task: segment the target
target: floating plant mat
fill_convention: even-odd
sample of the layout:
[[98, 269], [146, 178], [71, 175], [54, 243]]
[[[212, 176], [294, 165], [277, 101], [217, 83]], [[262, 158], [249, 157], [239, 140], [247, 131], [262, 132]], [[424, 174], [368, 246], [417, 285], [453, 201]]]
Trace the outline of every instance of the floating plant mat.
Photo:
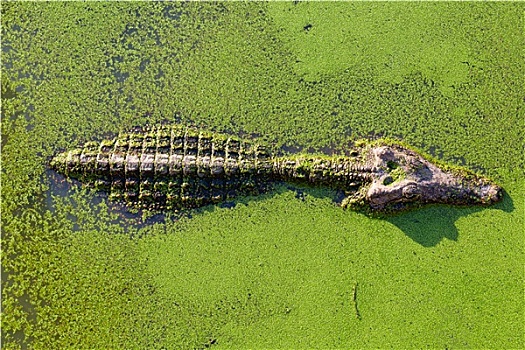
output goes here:
[[[7, 349], [98, 348], [314, 348], [443, 347], [518, 348], [523, 346], [523, 84], [522, 3], [272, 3], [16, 2], [2, 4], [2, 346]], [[240, 198], [232, 208], [211, 207], [184, 218], [138, 226], [123, 220], [105, 199], [93, 204], [94, 194], [79, 188], [47, 198], [46, 165], [52, 154], [138, 126], [163, 123], [193, 124], [229, 134], [253, 136], [276, 147], [342, 151], [357, 138], [396, 137], [448, 163], [464, 166], [492, 178], [505, 189], [503, 202], [489, 208], [432, 207], [380, 220], [335, 206], [331, 198], [314, 190], [281, 190], [254, 198]]]

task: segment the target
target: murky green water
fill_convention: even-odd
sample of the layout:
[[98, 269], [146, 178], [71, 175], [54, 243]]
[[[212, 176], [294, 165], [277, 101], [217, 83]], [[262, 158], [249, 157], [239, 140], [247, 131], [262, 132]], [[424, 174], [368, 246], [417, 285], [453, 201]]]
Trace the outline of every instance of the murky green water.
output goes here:
[[[523, 5], [519, 3], [268, 3], [18, 2], [2, 4], [2, 344], [6, 349], [125, 348], [451, 348], [518, 348], [523, 346], [523, 114]], [[183, 218], [151, 218], [145, 223], [93, 193], [52, 180], [46, 169], [47, 158], [57, 151], [140, 125], [159, 122], [193, 123], [213, 130], [256, 136], [277, 148], [343, 151], [352, 140], [378, 135], [397, 137], [448, 162], [472, 168], [496, 179], [507, 191], [503, 202], [491, 208], [431, 207], [386, 219], [371, 218], [335, 206], [329, 193], [306, 188], [301, 196], [286, 187], [256, 198], [241, 198], [233, 208], [209, 207]]]

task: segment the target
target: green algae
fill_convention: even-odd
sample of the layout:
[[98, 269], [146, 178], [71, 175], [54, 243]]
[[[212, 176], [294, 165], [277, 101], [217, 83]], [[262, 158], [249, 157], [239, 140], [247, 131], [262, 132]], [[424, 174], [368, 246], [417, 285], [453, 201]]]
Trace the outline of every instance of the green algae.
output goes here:
[[[320, 348], [439, 347], [516, 348], [523, 347], [523, 153], [524, 107], [522, 90], [523, 5], [518, 3], [373, 4], [361, 3], [103, 3], [15, 2], [2, 4], [2, 344], [4, 348], [196, 348], [210, 346], [226, 348]], [[327, 193], [309, 188], [292, 192], [284, 188], [262, 197], [240, 199], [233, 209], [209, 207], [179, 221], [134, 227], [104, 203], [93, 206], [93, 194], [80, 189], [63, 196], [47, 198], [48, 182], [45, 173], [47, 158], [58, 150], [144, 124], [164, 121], [190, 123], [236, 134], [253, 135], [276, 146], [342, 150], [359, 138], [380, 136], [400, 139], [447, 163], [466, 166], [496, 179], [506, 190], [504, 202], [488, 209], [432, 207], [385, 219], [372, 218], [336, 207]], [[352, 293], [356, 284], [360, 317], [356, 317]]]
[[450, 21], [464, 20], [458, 10], [462, 5], [421, 3], [408, 6], [402, 3], [388, 5], [344, 2], [332, 3], [298, 3], [284, 2], [268, 8], [278, 27], [282, 27], [283, 33], [297, 57], [296, 71], [310, 80], [316, 80], [324, 75], [342, 71], [348, 67], [360, 67], [367, 69], [371, 66], [378, 68], [377, 76], [384, 80], [400, 82], [417, 67], [426, 77], [442, 83], [442, 88], [446, 89], [452, 85], [468, 81], [468, 68], [467, 61], [476, 62], [465, 40], [465, 32], [463, 27], [443, 24]]

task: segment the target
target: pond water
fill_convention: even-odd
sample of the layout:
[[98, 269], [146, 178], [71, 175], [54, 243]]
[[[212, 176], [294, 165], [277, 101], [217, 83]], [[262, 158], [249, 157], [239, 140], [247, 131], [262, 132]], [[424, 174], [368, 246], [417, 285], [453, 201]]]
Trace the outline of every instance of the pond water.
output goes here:
[[[523, 116], [522, 3], [290, 3], [96, 2], [10, 2], [2, 5], [2, 343], [7, 348], [321, 348], [417, 348], [426, 347], [519, 348], [523, 343], [523, 148]], [[342, 152], [358, 138], [395, 137], [435, 155], [446, 162], [476, 170], [495, 179], [507, 191], [503, 202], [491, 208], [432, 207], [388, 218], [373, 218], [337, 207], [334, 192], [282, 186], [272, 193], [211, 207], [185, 215], [134, 213], [47, 170], [47, 159], [58, 151], [115, 135], [132, 127], [163, 122], [192, 124], [212, 130], [256, 138], [284, 151]]]

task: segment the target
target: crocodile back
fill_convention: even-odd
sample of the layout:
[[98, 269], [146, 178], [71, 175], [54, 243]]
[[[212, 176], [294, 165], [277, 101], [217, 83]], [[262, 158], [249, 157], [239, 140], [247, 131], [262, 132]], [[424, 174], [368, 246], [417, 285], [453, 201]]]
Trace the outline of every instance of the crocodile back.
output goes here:
[[271, 185], [273, 160], [272, 156], [265, 146], [231, 136], [201, 130], [197, 128], [175, 125], [149, 127], [122, 134], [113, 139], [100, 142], [88, 142], [83, 147], [55, 157], [54, 165], [57, 170], [82, 181], [94, 184], [96, 188], [108, 191], [112, 199], [119, 199], [138, 207], [177, 209], [193, 208], [223, 201], [241, 195], [255, 195], [268, 190]]

